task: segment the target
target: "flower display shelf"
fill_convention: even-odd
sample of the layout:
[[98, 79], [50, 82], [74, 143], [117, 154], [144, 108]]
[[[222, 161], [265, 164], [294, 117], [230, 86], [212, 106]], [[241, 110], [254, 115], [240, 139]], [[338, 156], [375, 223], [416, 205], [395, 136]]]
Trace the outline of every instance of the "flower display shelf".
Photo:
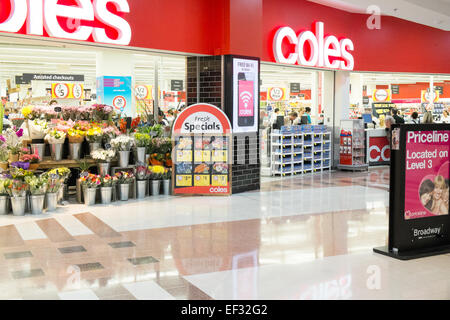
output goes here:
[[[76, 188], [77, 202], [83, 204], [84, 202], [84, 197], [79, 179], [78, 178], [76, 184]], [[117, 184], [112, 190], [112, 203], [120, 201], [119, 196], [119, 188]], [[134, 179], [130, 187], [129, 199], [136, 199], [136, 179]], [[101, 197], [100, 188], [97, 188], [96, 199], [96, 204], [101, 204]]]

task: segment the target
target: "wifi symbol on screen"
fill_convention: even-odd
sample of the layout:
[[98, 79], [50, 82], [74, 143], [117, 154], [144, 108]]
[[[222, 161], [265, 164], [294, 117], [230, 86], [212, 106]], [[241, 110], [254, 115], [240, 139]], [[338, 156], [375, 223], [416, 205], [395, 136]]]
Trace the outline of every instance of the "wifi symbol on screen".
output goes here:
[[240, 94], [241, 99], [244, 103], [245, 107], [247, 108], [250, 101], [251, 101], [252, 95], [250, 92], [246, 91], [245, 91]]

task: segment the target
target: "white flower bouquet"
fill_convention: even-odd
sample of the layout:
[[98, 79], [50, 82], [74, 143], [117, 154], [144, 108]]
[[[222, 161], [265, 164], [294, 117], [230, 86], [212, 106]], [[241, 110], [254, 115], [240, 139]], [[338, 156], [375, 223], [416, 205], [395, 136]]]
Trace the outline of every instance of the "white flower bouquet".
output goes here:
[[43, 139], [45, 136], [48, 130], [48, 124], [46, 120], [41, 120], [37, 119], [33, 121], [28, 121], [29, 130], [29, 134], [31, 139]]
[[108, 150], [100, 149], [96, 149], [98, 150], [94, 150], [91, 154], [91, 157], [95, 160], [99, 162], [109, 162], [114, 158], [116, 154], [114, 150], [110, 149]]
[[111, 140], [111, 146], [117, 151], [130, 151], [134, 141], [134, 139], [126, 135], [121, 135]]
[[51, 129], [53, 130], [48, 131], [47, 135], [45, 136], [45, 140], [50, 144], [63, 144], [65, 141], [66, 137], [66, 133], [62, 131], [60, 131], [56, 129]]

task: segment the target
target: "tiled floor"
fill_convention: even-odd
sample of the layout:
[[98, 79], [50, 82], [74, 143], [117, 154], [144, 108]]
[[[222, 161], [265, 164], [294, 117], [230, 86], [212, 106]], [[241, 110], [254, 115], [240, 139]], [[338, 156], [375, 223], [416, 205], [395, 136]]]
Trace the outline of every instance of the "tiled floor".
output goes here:
[[[261, 191], [226, 197], [159, 197], [104, 206], [87, 207], [75, 204], [58, 209], [57, 214], [21, 217], [0, 216], [0, 299], [92, 299], [111, 300], [156, 299], [353, 299], [450, 298], [450, 255], [407, 262], [395, 261], [372, 253], [372, 248], [386, 244], [389, 171], [383, 167], [360, 173], [337, 172], [291, 178], [264, 178]], [[428, 281], [435, 283], [432, 287], [423, 285]]]

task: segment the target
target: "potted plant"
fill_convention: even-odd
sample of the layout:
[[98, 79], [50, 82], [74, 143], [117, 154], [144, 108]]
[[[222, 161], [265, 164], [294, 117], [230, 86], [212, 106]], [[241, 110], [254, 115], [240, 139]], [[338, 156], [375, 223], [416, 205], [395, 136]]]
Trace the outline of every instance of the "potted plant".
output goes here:
[[100, 149], [102, 140], [103, 138], [102, 128], [96, 125], [92, 125], [86, 132], [86, 139], [89, 143], [90, 153], [91, 153], [95, 150]]
[[63, 131], [61, 131], [57, 129], [51, 129], [47, 134], [45, 138], [45, 139], [50, 146], [52, 160], [57, 161], [61, 161], [62, 159], [63, 144], [64, 144], [67, 134]]
[[7, 145], [9, 152], [9, 156], [8, 161], [9, 163], [16, 162], [19, 160], [19, 156], [22, 145], [23, 133], [23, 129], [20, 129], [16, 131], [15, 128], [9, 128], [4, 131], [0, 137], [0, 140]]
[[84, 188], [84, 197], [85, 205], [90, 206], [95, 205], [97, 189], [101, 184], [101, 178], [99, 175], [89, 174], [90, 175], [80, 177], [80, 181]]
[[109, 175], [106, 175], [101, 177], [101, 183], [100, 187], [101, 197], [102, 204], [110, 204], [112, 199], [112, 192], [113, 188], [117, 182], [117, 178], [115, 176], [113, 177]]
[[151, 172], [150, 178], [151, 196], [155, 196], [160, 194], [161, 184], [162, 179], [165, 172], [165, 168], [162, 166], [150, 166], [149, 169]]
[[137, 193], [136, 197], [139, 199], [144, 199], [147, 194], [147, 190], [148, 180], [150, 176], [151, 173], [147, 166], [138, 166], [136, 169], [136, 182], [137, 186], [136, 187]]
[[134, 180], [134, 176], [131, 172], [123, 171], [118, 171], [115, 176], [117, 180], [119, 186], [120, 200], [122, 201], [126, 201], [129, 199], [129, 195], [130, 185], [133, 181]]
[[38, 154], [22, 154], [20, 158], [20, 162], [30, 163], [29, 164], [28, 170], [34, 171], [38, 169], [39, 165], [39, 162], [40, 158]]
[[39, 215], [43, 213], [45, 196], [47, 189], [47, 180], [45, 176], [29, 176], [25, 177], [25, 182], [27, 183], [31, 196], [31, 211], [33, 215]]
[[134, 139], [136, 150], [136, 162], [141, 163], [145, 163], [146, 161], [146, 151], [151, 139], [150, 135], [145, 133], [138, 133], [138, 132], [134, 134]]
[[81, 151], [81, 145], [85, 138], [85, 131], [73, 128], [70, 128], [67, 133], [69, 140], [69, 147], [70, 159], [74, 160], [78, 160], [80, 159]]
[[[48, 129], [48, 124], [46, 120], [35, 119], [34, 121], [28, 121], [29, 135], [32, 140], [39, 140], [43, 140], [46, 135], [49, 128]], [[45, 143], [41, 142], [43, 143], [32, 143], [31, 145], [31, 149], [33, 154], [38, 154], [40, 159], [44, 158], [45, 147]]]
[[17, 216], [21, 216], [25, 215], [26, 208], [27, 194], [28, 186], [23, 180], [19, 179], [14, 179], [12, 182], [10, 190], [11, 203], [13, 212], [13, 215]]
[[102, 176], [110, 175], [109, 174], [111, 160], [115, 157], [116, 153], [113, 149], [106, 150], [102, 149], [98, 149], [91, 152], [91, 158], [97, 161], [98, 171], [98, 173]]
[[45, 202], [48, 213], [49, 212], [55, 211], [57, 208], [58, 199], [58, 195], [63, 186], [64, 180], [60, 175], [54, 172], [54, 173], [47, 172], [43, 175], [45, 175], [47, 182], [47, 191], [45, 197]]
[[126, 135], [121, 135], [116, 138], [111, 140], [111, 144], [114, 149], [119, 153], [119, 167], [124, 168], [128, 167], [130, 151], [134, 140], [130, 137]]
[[12, 187], [12, 180], [6, 177], [1, 177], [0, 182], [0, 215], [7, 215], [9, 212], [10, 191]]
[[9, 150], [7, 145], [4, 141], [0, 140], [0, 171], [6, 171], [8, 168]]

